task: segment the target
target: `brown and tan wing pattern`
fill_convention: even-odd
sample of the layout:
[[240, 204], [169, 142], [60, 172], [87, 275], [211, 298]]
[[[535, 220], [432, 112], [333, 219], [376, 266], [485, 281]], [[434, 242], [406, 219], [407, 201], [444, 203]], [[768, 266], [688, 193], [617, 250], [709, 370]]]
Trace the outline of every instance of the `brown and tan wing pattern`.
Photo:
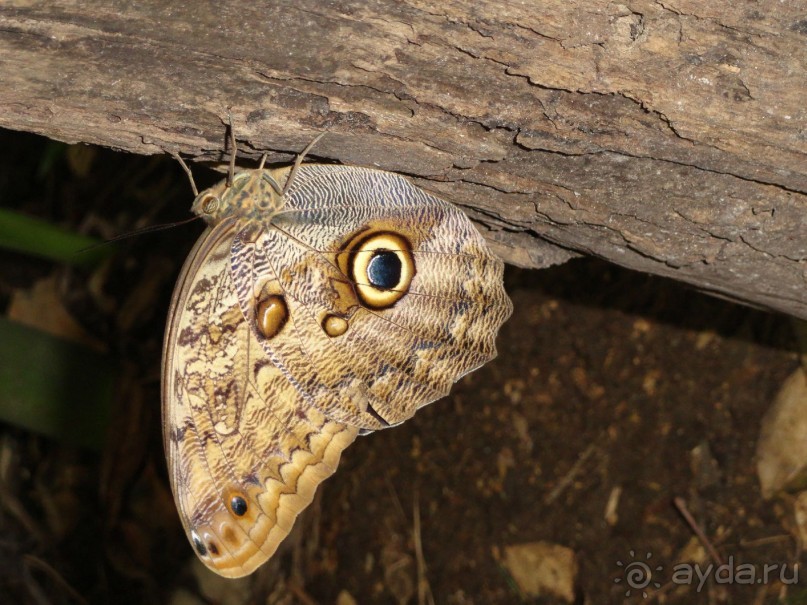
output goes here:
[[309, 504], [318, 485], [336, 470], [342, 450], [354, 440], [358, 429], [328, 418], [308, 402], [265, 353], [241, 311], [231, 277], [231, 248], [238, 221], [231, 219], [204, 233], [186, 262], [174, 295], [164, 347], [163, 390], [163, 418], [164, 442], [173, 492], [187, 535], [204, 564], [223, 576], [245, 576], [267, 560], [290, 530], [298, 513]]
[[296, 516], [311, 500], [318, 485], [335, 471], [342, 452], [360, 433], [397, 424], [412, 416], [418, 408], [446, 394], [457, 379], [495, 356], [495, 336], [513, 308], [502, 284], [503, 267], [465, 215], [451, 205], [425, 193], [394, 174], [360, 168], [303, 165], [284, 197], [276, 183], [284, 183], [289, 171], [247, 171], [200, 194], [193, 206], [215, 226], [204, 233], [186, 262], [174, 295], [164, 349], [163, 386], [164, 440], [172, 486], [182, 521], [197, 554], [212, 570], [229, 577], [245, 576], [270, 557], [290, 530]]
[[233, 277], [244, 316], [253, 318], [266, 299], [280, 300], [284, 308], [282, 327], [262, 330], [261, 321], [252, 322], [255, 339], [294, 385], [301, 397], [329, 417], [368, 431], [400, 423], [424, 405], [444, 396], [458, 378], [495, 357], [495, 334], [513, 310], [502, 284], [503, 263], [489, 252], [482, 237], [461, 210], [412, 186], [407, 180], [392, 173], [354, 167], [303, 165], [285, 199], [284, 210], [260, 230], [251, 226], [234, 237], [232, 252]]

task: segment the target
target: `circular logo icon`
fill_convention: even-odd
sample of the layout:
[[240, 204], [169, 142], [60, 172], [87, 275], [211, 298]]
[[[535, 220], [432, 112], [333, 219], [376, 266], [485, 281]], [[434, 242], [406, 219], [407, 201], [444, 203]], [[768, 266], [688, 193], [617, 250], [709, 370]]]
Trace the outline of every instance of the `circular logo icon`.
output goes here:
[[657, 589], [661, 587], [660, 583], [654, 580], [653, 573], [660, 573], [664, 567], [660, 565], [651, 568], [650, 560], [653, 554], [648, 551], [645, 555], [644, 560], [638, 559], [634, 550], [629, 551], [630, 558], [627, 562], [617, 561], [616, 565], [622, 569], [621, 575], [613, 580], [617, 584], [624, 583], [627, 589], [624, 596], [629, 597], [633, 591], [641, 592], [643, 598], [647, 598], [649, 594], [647, 589], [651, 587]]

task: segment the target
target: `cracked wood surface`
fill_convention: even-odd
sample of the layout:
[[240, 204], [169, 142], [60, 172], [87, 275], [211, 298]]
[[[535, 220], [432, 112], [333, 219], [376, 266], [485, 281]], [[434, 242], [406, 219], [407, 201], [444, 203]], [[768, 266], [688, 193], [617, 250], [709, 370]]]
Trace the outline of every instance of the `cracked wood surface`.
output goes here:
[[0, 126], [33, 132], [67, 142], [87, 142], [143, 154], [176, 150], [200, 160], [221, 161], [227, 111], [231, 112], [244, 161], [268, 150], [271, 161], [286, 161], [322, 130], [330, 131], [314, 151], [315, 158], [376, 167], [409, 175], [418, 185], [462, 206], [481, 226], [506, 261], [540, 268], [582, 252], [634, 269], [671, 277], [725, 297], [807, 318], [807, 18], [798, 3], [677, 0], [610, 2], [472, 0], [447, 3], [421, 0], [225, 2], [7, 0], [0, 5]]

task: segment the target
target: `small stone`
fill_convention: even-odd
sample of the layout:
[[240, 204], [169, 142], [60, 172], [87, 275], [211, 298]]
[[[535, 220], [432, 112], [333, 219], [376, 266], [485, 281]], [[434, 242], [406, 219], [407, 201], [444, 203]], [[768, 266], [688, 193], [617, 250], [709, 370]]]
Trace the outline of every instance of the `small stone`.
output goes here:
[[690, 451], [690, 465], [697, 488], [702, 490], [719, 484], [721, 479], [721, 472], [719, 464], [712, 454], [708, 441], [704, 440]]
[[575, 599], [575, 586], [578, 569], [574, 551], [564, 546], [542, 541], [505, 546], [503, 564], [524, 594], [531, 597], [552, 595], [572, 604]]
[[347, 590], [342, 590], [337, 596], [336, 601], [336, 605], [358, 605], [356, 600]]
[[760, 436], [757, 447], [757, 470], [763, 496], [768, 499], [781, 491], [796, 491], [807, 487], [807, 373], [799, 368], [785, 381], [772, 406], [763, 418]]

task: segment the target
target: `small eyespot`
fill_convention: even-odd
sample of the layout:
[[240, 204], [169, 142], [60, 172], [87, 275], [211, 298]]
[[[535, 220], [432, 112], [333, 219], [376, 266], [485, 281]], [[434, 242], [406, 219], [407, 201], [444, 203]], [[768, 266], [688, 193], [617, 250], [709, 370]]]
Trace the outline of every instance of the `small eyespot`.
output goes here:
[[215, 542], [211, 541], [210, 540], [207, 544], [207, 549], [211, 555], [212, 556], [218, 556], [220, 552]]
[[279, 295], [270, 295], [259, 301], [256, 307], [256, 325], [259, 332], [264, 338], [270, 339], [277, 335], [282, 329], [288, 320], [289, 316], [288, 309], [284, 297]]
[[206, 547], [196, 532], [192, 530], [191, 534], [191, 538], [194, 548], [199, 556], [204, 556], [208, 555]]
[[343, 335], [347, 330], [349, 326], [348, 321], [341, 317], [329, 314], [325, 318], [322, 323], [322, 328], [327, 335], [331, 337], [337, 337]]
[[233, 513], [239, 517], [244, 515], [247, 513], [248, 507], [246, 500], [242, 497], [236, 495], [231, 498], [230, 503], [230, 507]]

